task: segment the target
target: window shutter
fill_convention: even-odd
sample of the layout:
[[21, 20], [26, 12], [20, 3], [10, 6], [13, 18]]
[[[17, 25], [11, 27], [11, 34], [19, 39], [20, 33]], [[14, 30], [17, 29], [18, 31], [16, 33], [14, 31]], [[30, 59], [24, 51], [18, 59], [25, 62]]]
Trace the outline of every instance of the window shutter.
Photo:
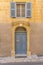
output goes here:
[[11, 13], [11, 17], [16, 17], [16, 3], [15, 2], [11, 2], [11, 8], [10, 9]]
[[26, 17], [32, 17], [32, 3], [31, 2], [27, 2], [26, 5]]

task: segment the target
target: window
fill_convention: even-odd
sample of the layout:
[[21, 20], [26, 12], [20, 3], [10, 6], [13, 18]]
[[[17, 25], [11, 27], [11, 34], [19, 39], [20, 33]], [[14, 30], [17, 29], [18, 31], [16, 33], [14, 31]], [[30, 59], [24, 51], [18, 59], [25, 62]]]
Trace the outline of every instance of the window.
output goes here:
[[17, 17], [25, 17], [25, 4], [17, 4], [17, 9], [16, 7], [17, 11]]
[[31, 11], [32, 12], [31, 6], [32, 6], [30, 2], [23, 3], [19, 3], [11, 2], [11, 17], [27, 17], [27, 18], [31, 17], [31, 13], [32, 15]]

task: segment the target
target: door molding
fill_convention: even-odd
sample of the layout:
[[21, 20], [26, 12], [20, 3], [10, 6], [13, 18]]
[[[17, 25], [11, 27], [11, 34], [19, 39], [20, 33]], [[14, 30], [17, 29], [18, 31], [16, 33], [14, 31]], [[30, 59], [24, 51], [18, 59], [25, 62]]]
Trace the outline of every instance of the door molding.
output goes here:
[[[17, 23], [13, 22], [12, 31], [12, 45], [11, 52], [11, 56], [15, 56], [15, 32], [16, 28], [20, 27], [24, 27], [26, 29], [27, 33], [27, 56], [31, 55], [30, 44], [30, 32], [31, 28], [30, 30], [30, 24], [26, 22], [15, 22]], [[22, 24], [22, 26], [19, 25]]]

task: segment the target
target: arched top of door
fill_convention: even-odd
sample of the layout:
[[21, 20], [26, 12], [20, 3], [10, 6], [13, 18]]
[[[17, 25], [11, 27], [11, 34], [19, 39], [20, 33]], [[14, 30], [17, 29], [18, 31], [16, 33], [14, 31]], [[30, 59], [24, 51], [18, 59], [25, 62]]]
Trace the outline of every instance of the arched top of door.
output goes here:
[[26, 29], [23, 27], [17, 27], [15, 31], [18, 32], [26, 32]]

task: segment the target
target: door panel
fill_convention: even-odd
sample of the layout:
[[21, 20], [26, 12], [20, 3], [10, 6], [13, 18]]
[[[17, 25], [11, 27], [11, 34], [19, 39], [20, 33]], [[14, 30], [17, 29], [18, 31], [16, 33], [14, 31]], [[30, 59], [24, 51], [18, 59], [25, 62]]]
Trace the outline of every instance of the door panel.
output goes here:
[[27, 52], [27, 37], [26, 32], [16, 32], [16, 36], [15, 43], [15, 53], [18, 54], [26, 54]]

